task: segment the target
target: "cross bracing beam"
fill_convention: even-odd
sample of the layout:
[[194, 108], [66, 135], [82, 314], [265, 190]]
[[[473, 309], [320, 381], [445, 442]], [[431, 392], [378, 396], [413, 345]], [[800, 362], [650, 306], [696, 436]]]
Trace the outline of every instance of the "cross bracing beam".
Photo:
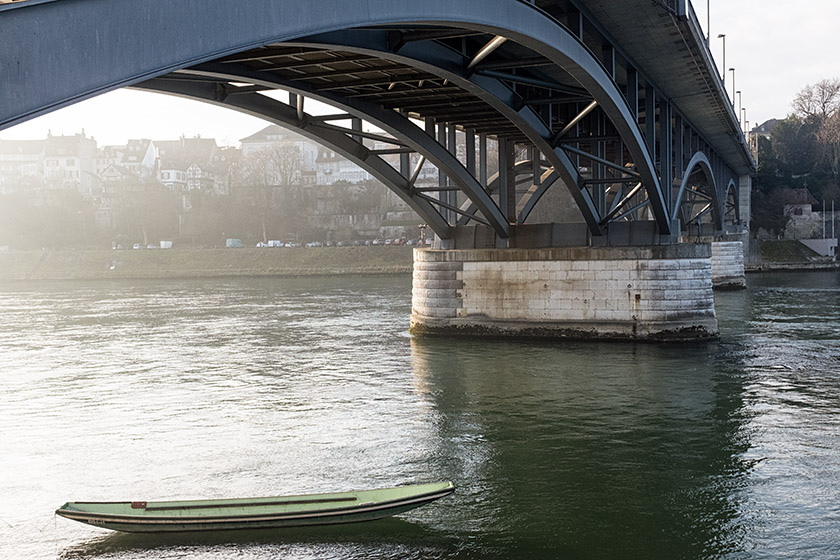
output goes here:
[[[541, 198], [560, 178], [559, 174], [552, 168], [543, 171], [538, 180], [534, 173], [533, 161], [518, 161], [514, 166], [514, 176], [524, 176], [516, 181], [516, 185], [532, 182], [531, 186], [520, 197], [516, 207], [517, 223], [525, 223], [527, 219]], [[458, 225], [467, 225], [472, 217], [478, 210], [468, 201], [462, 208], [462, 216], [458, 221]], [[488, 192], [494, 193], [499, 190], [500, 173], [496, 173], [489, 178], [487, 188]]]

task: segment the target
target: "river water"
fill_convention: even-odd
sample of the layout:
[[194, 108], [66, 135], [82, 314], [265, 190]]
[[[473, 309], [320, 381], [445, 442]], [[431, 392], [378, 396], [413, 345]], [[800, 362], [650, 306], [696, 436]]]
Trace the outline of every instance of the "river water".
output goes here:
[[[840, 557], [840, 273], [750, 275], [748, 291], [716, 294], [722, 340], [698, 346], [414, 339], [407, 334], [410, 299], [410, 277], [366, 277], [0, 284], [0, 558], [205, 559], [302, 559], [775, 558], [827, 559]], [[52, 511], [66, 501], [239, 497], [370, 488], [450, 479], [458, 486], [455, 495], [390, 520], [335, 528], [159, 536], [124, 535], [53, 517]]]

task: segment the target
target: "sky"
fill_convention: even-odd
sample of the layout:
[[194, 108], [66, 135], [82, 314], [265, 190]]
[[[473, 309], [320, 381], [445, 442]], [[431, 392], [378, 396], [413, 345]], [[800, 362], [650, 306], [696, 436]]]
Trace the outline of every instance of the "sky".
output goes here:
[[[797, 92], [807, 85], [828, 78], [840, 78], [840, 59], [838, 55], [837, 25], [840, 20], [840, 0], [802, 0], [794, 5], [788, 0], [693, 0], [694, 9], [704, 29], [707, 21], [707, 2], [710, 7], [711, 48], [719, 69], [724, 69], [722, 33], [726, 35], [726, 68], [735, 68], [735, 90], [742, 90], [741, 103], [751, 127], [773, 118], [783, 118], [792, 112], [791, 103]], [[83, 131], [96, 139], [99, 145], [122, 144], [129, 138], [176, 139], [182, 135], [215, 138], [220, 145], [238, 146], [239, 140], [256, 132], [268, 124], [264, 121], [229, 110], [171, 96], [123, 89], [98, 96], [0, 132], [0, 139], [42, 139], [50, 132], [54, 135], [71, 135]], [[726, 87], [732, 96], [732, 72], [726, 71]]]

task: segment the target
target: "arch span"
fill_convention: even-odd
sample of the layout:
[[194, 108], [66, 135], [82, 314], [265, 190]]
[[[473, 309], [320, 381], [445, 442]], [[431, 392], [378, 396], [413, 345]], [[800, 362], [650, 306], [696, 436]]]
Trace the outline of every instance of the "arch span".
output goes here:
[[[690, 192], [696, 196], [702, 196], [708, 198], [706, 207], [696, 216], [690, 216], [689, 222], [699, 218], [704, 214], [710, 212], [716, 229], [722, 229], [721, 209], [717, 185], [711, 163], [705, 153], [701, 151], [694, 154], [688, 164], [682, 177], [679, 181], [679, 189], [673, 208], [672, 219], [679, 219], [682, 207], [687, 201], [687, 193]], [[698, 169], [703, 172], [708, 186], [707, 192], [691, 191], [689, 187], [691, 177]]]
[[[620, 135], [636, 167], [633, 171], [643, 184], [660, 233], [670, 233], [670, 220], [655, 168], [638, 125], [617, 85], [599, 60], [567, 28], [529, 2], [506, 0], [430, 0], [420, 3], [403, 0], [331, 0], [313, 3], [302, 10], [299, 3], [286, 0], [192, 0], [176, 3], [162, 0], [128, 3], [113, 0], [44, 0], [2, 7], [0, 22], [0, 69], [5, 84], [13, 84], [0, 99], [0, 129], [7, 126], [115, 88], [133, 85], [182, 69], [253, 49], [361, 27], [426, 25], [457, 28], [504, 38], [546, 59], [572, 77], [592, 97]], [[561, 143], [564, 138], [512, 93], [498, 88], [499, 82], [474, 74], [468, 68], [460, 70], [460, 80], [482, 90], [543, 154], [565, 180], [594, 231], [601, 225], [597, 212], [582, 191], [578, 166], [570, 166], [569, 147]], [[503, 235], [511, 219], [498, 212], [473, 177], [467, 177], [455, 162], [450, 162], [449, 171], [495, 229]], [[431, 143], [423, 148], [443, 162], [447, 156]], [[51, 39], [32, 41], [31, 24], [37, 22], [39, 35]], [[65, 49], [51, 49], [54, 44], [67, 45]], [[371, 108], [360, 109], [368, 116]], [[442, 61], [440, 69], [452, 62]]]
[[734, 180], [730, 179], [727, 186], [725, 196], [722, 198], [724, 206], [722, 214], [723, 225], [735, 225], [741, 223], [740, 208], [740, 191]]

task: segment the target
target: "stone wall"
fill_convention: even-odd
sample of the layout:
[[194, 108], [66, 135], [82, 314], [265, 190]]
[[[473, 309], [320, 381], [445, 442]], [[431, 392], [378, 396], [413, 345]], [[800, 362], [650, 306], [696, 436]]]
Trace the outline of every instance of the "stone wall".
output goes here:
[[718, 334], [712, 287], [711, 252], [709, 245], [670, 245], [672, 246], [531, 249], [415, 250], [411, 328], [414, 335], [456, 333], [473, 335], [648, 340], [691, 340], [715, 338]]
[[746, 288], [746, 284], [744, 264], [744, 254], [743, 243], [739, 241], [733, 242], [711, 242], [711, 260], [713, 288], [719, 290], [734, 290]]

